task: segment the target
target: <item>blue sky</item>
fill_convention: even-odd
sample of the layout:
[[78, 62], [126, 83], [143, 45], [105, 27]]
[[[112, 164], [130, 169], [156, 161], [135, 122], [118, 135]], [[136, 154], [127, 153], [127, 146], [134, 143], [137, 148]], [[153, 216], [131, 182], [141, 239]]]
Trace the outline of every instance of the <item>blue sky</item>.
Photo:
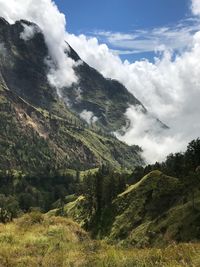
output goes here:
[[[93, 0], [69, 0], [65, 1], [61, 0], [56, 0], [55, 2], [60, 10], [66, 15], [67, 21], [67, 29], [70, 33], [79, 34], [84, 34], [88, 36], [93, 36], [97, 37], [99, 41], [107, 44], [110, 48], [119, 52], [122, 59], [127, 59], [131, 61], [138, 60], [142, 58], [147, 58], [151, 60], [155, 55], [151, 48], [150, 41], [155, 45], [155, 40], [159, 40], [157, 45], [168, 43], [172, 30], [176, 35], [176, 32], [180, 32], [179, 24], [181, 23], [181, 30], [185, 27], [183, 39], [189, 28], [196, 23], [186, 20], [191, 17], [190, 4], [190, 0], [106, 0], [97, 1]], [[144, 46], [137, 41], [145, 40], [149, 39]], [[191, 27], [191, 31], [196, 30]], [[138, 51], [138, 46], [141, 47]]]

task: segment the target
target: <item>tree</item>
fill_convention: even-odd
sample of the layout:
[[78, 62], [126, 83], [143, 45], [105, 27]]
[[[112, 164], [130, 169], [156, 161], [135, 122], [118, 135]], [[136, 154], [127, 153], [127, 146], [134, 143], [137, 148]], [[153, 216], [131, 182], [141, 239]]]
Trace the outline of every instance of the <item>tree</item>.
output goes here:
[[84, 177], [82, 187], [82, 192], [86, 199], [88, 203], [88, 207], [90, 215], [92, 215], [93, 212], [96, 208], [96, 199], [95, 195], [96, 189], [95, 191], [96, 187], [95, 184], [96, 180], [94, 176], [90, 173], [88, 173], [88, 175]]
[[167, 174], [170, 175], [177, 177], [181, 177], [185, 172], [184, 163], [184, 154], [180, 153], [174, 153], [176, 154], [171, 154], [167, 156], [167, 159], [165, 163], [165, 168], [167, 168], [163, 171], [166, 171]]
[[11, 221], [12, 221], [12, 219], [18, 215], [20, 209], [19, 208], [19, 204], [15, 197], [11, 196], [6, 197], [4, 194], [0, 194], [0, 222], [5, 223]]
[[187, 175], [183, 181], [184, 181], [185, 190], [188, 194], [191, 200], [192, 206], [193, 211], [194, 211], [196, 207], [195, 206], [195, 197], [196, 193], [200, 188], [200, 175], [199, 171], [194, 172], [190, 171], [189, 175]]
[[141, 166], [136, 166], [133, 172], [129, 177], [128, 179], [128, 183], [131, 184], [138, 182], [142, 177], [143, 179], [144, 173], [144, 168]]
[[200, 165], [200, 140], [199, 138], [190, 142], [187, 148], [187, 150], [185, 154], [185, 158], [187, 169], [194, 171], [195, 171], [196, 167]]
[[94, 213], [99, 217], [106, 206], [110, 205], [112, 201], [117, 195], [125, 190], [126, 186], [126, 179], [125, 175], [121, 174], [119, 174], [111, 170], [108, 173], [108, 170], [104, 167], [103, 167], [95, 174], [90, 174], [83, 179], [83, 188], [82, 192], [86, 198], [88, 202], [88, 206], [91, 213], [91, 214]]

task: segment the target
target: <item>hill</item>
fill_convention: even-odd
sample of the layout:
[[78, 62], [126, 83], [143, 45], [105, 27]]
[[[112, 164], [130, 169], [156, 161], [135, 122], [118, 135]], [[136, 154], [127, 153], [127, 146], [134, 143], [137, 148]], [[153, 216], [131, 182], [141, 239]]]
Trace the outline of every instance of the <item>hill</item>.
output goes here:
[[90, 230], [94, 237], [103, 238], [110, 242], [126, 245], [130, 245], [139, 247], [154, 246], [160, 246], [165, 245], [173, 241], [184, 242], [199, 240], [200, 228], [200, 194], [197, 188], [195, 196], [195, 208], [193, 208], [193, 203], [190, 191], [185, 192], [184, 185], [179, 179], [165, 175], [159, 171], [153, 171], [143, 178], [137, 183], [128, 187], [125, 191], [117, 195], [112, 202], [104, 207], [101, 213], [91, 211], [89, 207], [88, 199], [85, 195], [78, 198], [73, 202], [69, 203], [65, 206], [65, 216], [71, 217], [82, 225], [86, 229]]

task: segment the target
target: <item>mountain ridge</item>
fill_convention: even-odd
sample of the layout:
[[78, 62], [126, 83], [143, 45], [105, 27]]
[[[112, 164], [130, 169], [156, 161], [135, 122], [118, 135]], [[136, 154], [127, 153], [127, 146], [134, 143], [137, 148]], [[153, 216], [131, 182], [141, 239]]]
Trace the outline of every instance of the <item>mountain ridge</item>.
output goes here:
[[[114, 167], [124, 166], [131, 169], [135, 166], [144, 162], [141, 156], [141, 149], [136, 146], [130, 147], [118, 140], [113, 136], [99, 127], [91, 126], [86, 123], [78, 114], [70, 110], [66, 105], [63, 100], [57, 96], [56, 89], [51, 86], [47, 79], [48, 68], [44, 61], [48, 53], [42, 32], [36, 32], [33, 38], [27, 42], [20, 38], [24, 23], [33, 24], [23, 21], [19, 21], [12, 25], [1, 19], [0, 26], [0, 42], [4, 48], [0, 53], [1, 115], [1, 124], [6, 126], [7, 130], [1, 127], [0, 135], [2, 140], [1, 145], [1, 149], [6, 156], [1, 158], [1, 168], [22, 168], [23, 171], [39, 170], [41, 166], [44, 170], [49, 164], [53, 164], [58, 168], [90, 169], [100, 166], [103, 162], [107, 162]], [[20, 137], [27, 143], [23, 148], [20, 142]], [[42, 151], [38, 150], [42, 143]], [[17, 145], [21, 149], [16, 149]]]

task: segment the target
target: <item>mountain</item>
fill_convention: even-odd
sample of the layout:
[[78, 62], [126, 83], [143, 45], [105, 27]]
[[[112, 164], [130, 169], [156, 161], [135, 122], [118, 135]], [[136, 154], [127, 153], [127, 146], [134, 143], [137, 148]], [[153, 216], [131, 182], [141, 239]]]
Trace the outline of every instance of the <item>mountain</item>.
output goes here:
[[[0, 34], [1, 32], [0, 42], [5, 49], [4, 60], [1, 60], [1, 73], [8, 87], [15, 91], [20, 96], [34, 105], [50, 110], [54, 108], [57, 96], [54, 88], [49, 83], [47, 79], [48, 67], [44, 60], [49, 56], [47, 47], [42, 33], [39, 29], [30, 41], [24, 41], [20, 36], [24, 29], [24, 25], [38, 27], [35, 24], [22, 20], [10, 25], [2, 18], [0, 21]], [[63, 97], [69, 108], [78, 115], [84, 111], [88, 111], [92, 112], [93, 116], [97, 118], [97, 124], [109, 131], [119, 130], [123, 126], [128, 126], [128, 121], [124, 114], [130, 105], [140, 105], [145, 113], [147, 111], [140, 102], [121, 84], [117, 81], [109, 79], [105, 79], [101, 74], [80, 59], [77, 53], [66, 43], [66, 49], [69, 57], [76, 61], [83, 62], [74, 69], [79, 79], [77, 84], [74, 84], [70, 87], [63, 89]]]
[[[147, 109], [144, 106], [134, 95], [129, 92], [125, 86], [116, 80], [105, 78], [98, 71], [91, 67], [79, 57], [79, 55], [74, 51], [72, 47], [68, 43], [68, 56], [72, 58], [76, 63], [81, 62], [81, 64], [77, 64], [75, 71], [78, 77], [78, 82], [70, 87], [63, 90], [63, 95], [69, 107], [75, 112], [79, 114], [84, 118], [84, 112], [91, 112], [90, 122], [95, 123], [101, 127], [108, 131], [120, 131], [121, 134], [125, 134], [122, 128], [128, 129], [130, 122], [125, 113], [130, 106], [139, 107], [144, 114], [148, 113]], [[158, 119], [155, 117], [155, 121], [158, 128], [165, 130], [170, 128]], [[151, 131], [153, 129], [146, 129], [147, 131]]]
[[[35, 34], [32, 39], [25, 41], [21, 38], [21, 34], [24, 30], [24, 25], [30, 26], [35, 24], [22, 20], [11, 25], [1, 17], [0, 22], [0, 148], [1, 152], [0, 159], [1, 169], [15, 169], [27, 172], [33, 172], [49, 170], [50, 167], [58, 168], [87, 169], [98, 167], [104, 162], [109, 164], [115, 168], [125, 167], [129, 169], [144, 163], [141, 157], [141, 149], [137, 146], [128, 146], [118, 140], [112, 135], [105, 131], [101, 128], [88, 125], [80, 116], [67, 106], [64, 100], [58, 97], [56, 90], [49, 83], [47, 77], [48, 67], [44, 60], [49, 56], [47, 47], [42, 33], [39, 29]], [[105, 84], [106, 80], [101, 75], [97, 74]], [[72, 49], [70, 55], [78, 57]], [[89, 110], [90, 107], [83, 106]], [[89, 70], [89, 66], [85, 65]]]
[[143, 112], [147, 112], [147, 111], [140, 101], [135, 98], [123, 85], [116, 80], [108, 79], [104, 78], [98, 71], [91, 67], [81, 59], [75, 51], [69, 46], [68, 56], [77, 62], [83, 62], [76, 67], [76, 73], [79, 79], [78, 83], [63, 91], [63, 94], [72, 110], [80, 114], [84, 111], [88, 111], [92, 112], [93, 116], [96, 117], [97, 123], [99, 125], [110, 131], [115, 131], [120, 129], [124, 126], [128, 127], [129, 123], [128, 119], [125, 115], [126, 110], [130, 105], [137, 106], [141, 106]]
[[[86, 196], [80, 196], [75, 200], [65, 205], [64, 212], [65, 216], [72, 218], [76, 221], [83, 227], [91, 232], [93, 237], [103, 239], [111, 243], [116, 243], [124, 246], [149, 247], [155, 246], [159, 247], [174, 242], [186, 242], [199, 240], [200, 229], [200, 225], [199, 221], [200, 217], [199, 204], [200, 204], [199, 181], [194, 184], [194, 189], [186, 187], [180, 179], [166, 175], [159, 171], [152, 171], [135, 184], [131, 185], [124, 191], [116, 196], [113, 200], [110, 205], [105, 206], [100, 215], [92, 213]], [[59, 210], [49, 212], [49, 215], [59, 214]], [[195, 190], [195, 208], [192, 198], [192, 194]]]

